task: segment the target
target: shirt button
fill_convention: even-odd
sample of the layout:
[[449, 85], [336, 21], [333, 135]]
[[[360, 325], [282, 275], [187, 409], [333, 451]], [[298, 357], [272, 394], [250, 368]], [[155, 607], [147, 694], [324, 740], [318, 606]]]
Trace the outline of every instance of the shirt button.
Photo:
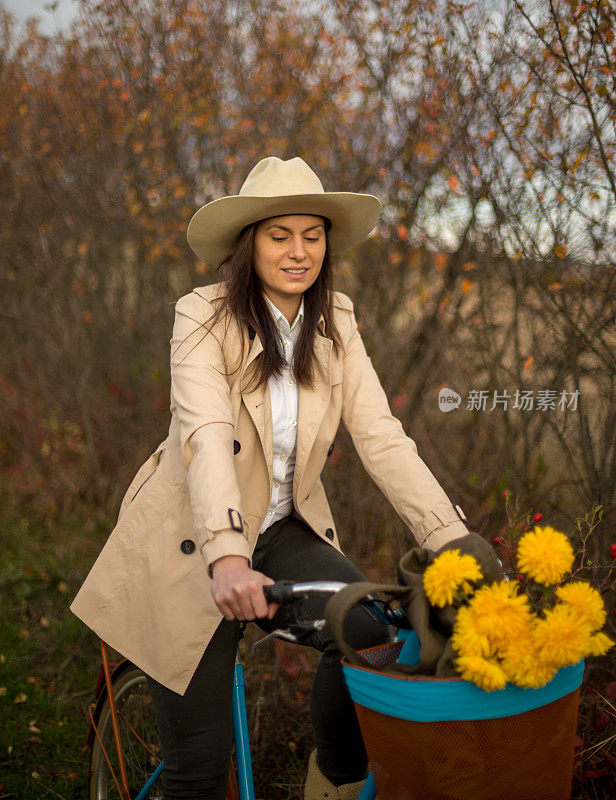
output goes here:
[[279, 457], [280, 462], [281, 461], [285, 461], [287, 457], [285, 454], [281, 454]]
[[273, 485], [275, 488], [279, 488], [280, 484], [278, 481], [274, 481], [273, 484]]
[[290, 422], [290, 426], [293, 427], [297, 425], [297, 420], [293, 419], [291, 419]]
[[285, 345], [289, 345], [290, 343], [289, 339], [285, 339], [284, 342]]
[[290, 379], [287, 381], [288, 385], [294, 385], [294, 380], [292, 379]]
[[269, 509], [267, 513], [269, 514], [267, 515], [272, 515], [274, 514], [274, 510], [270, 509]]

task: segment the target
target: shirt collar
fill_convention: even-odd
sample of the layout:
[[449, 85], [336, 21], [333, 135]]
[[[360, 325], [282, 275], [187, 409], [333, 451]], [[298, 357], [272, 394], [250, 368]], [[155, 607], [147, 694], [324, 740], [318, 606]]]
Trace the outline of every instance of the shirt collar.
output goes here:
[[[278, 325], [281, 319], [288, 325], [288, 321], [281, 310], [271, 301], [267, 295], [263, 291], [263, 296], [276, 322]], [[303, 321], [304, 311], [304, 298], [302, 294], [300, 305], [296, 316], [293, 322], [290, 326], [290, 330], [292, 330]]]

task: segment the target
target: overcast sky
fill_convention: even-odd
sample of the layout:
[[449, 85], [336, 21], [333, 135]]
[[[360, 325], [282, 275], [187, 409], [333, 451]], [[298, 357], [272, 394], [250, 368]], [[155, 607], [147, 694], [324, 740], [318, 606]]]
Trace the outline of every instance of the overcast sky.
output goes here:
[[77, 4], [71, 0], [57, 0], [58, 4], [53, 13], [44, 7], [50, 5], [50, 0], [2, 0], [4, 5], [18, 21], [22, 21], [31, 16], [38, 16], [41, 21], [41, 31], [49, 33], [54, 33], [57, 27], [62, 27], [68, 24], [76, 13]]
[[[57, 0], [57, 8], [53, 13], [44, 7], [51, 5], [51, 0], [0, 0], [20, 22], [31, 16], [38, 16], [41, 21], [41, 30], [46, 33], [54, 33], [57, 27], [64, 27], [72, 20], [76, 13], [77, 3], [73, 0]], [[481, 0], [480, 5], [488, 11], [494, 12], [502, 9], [507, 0]]]

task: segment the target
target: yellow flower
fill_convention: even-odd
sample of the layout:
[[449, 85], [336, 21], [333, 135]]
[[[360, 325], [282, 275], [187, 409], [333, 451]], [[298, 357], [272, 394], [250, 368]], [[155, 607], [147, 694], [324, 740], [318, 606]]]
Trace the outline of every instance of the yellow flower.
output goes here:
[[482, 576], [478, 563], [471, 555], [462, 555], [458, 549], [443, 551], [425, 571], [423, 581], [427, 598], [432, 605], [442, 607], [453, 602], [454, 598], [460, 589], [467, 594], [472, 590], [470, 582], [479, 580]]
[[486, 691], [490, 691], [504, 688], [507, 680], [504, 672], [496, 662], [484, 658], [473, 656], [462, 656], [457, 659], [456, 664], [462, 678], [475, 684]]
[[518, 555], [517, 564], [518, 570], [540, 583], [546, 585], [556, 584], [571, 570], [574, 560], [574, 551], [566, 535], [549, 526], [543, 528], [536, 526], [533, 531], [527, 533], [522, 536], [518, 544]]
[[480, 588], [473, 597], [470, 602], [475, 622], [475, 628], [479, 634], [483, 634], [488, 638], [492, 650], [502, 650], [510, 644], [529, 637], [532, 626], [532, 618], [531, 610], [527, 597], [519, 593], [517, 584], [511, 581], [500, 581]]
[[589, 626], [582, 623], [568, 605], [562, 604], [546, 611], [544, 619], [537, 619], [534, 631], [534, 639], [539, 659], [543, 663], [552, 663], [558, 668], [576, 663], [591, 651], [591, 630]]
[[597, 631], [604, 625], [606, 618], [606, 613], [601, 595], [597, 590], [585, 581], [576, 581], [560, 587], [556, 590], [556, 595], [563, 603], [567, 605], [579, 620], [590, 627], [592, 631]]
[[553, 678], [557, 671], [557, 667], [550, 662], [544, 663], [540, 660], [539, 655], [530, 642], [509, 647], [504, 654], [501, 664], [502, 668], [510, 682], [523, 688], [539, 688], [545, 685]]
[[590, 650], [589, 655], [596, 656], [604, 655], [615, 643], [605, 634], [600, 632], [592, 635], [590, 641]]
[[471, 608], [464, 606], [458, 609], [451, 639], [451, 644], [454, 650], [461, 656], [487, 656], [492, 654], [489, 639], [485, 634], [479, 632], [477, 626], [477, 622]]

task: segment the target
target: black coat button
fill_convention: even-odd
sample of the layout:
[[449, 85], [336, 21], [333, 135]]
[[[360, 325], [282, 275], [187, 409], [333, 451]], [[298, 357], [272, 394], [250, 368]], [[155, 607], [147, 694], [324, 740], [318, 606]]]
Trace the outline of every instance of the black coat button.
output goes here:
[[234, 440], [234, 445], [233, 443], [234, 449], [234, 454], [236, 454], [240, 451], [241, 447], [240, 443], [236, 440]]
[[181, 542], [180, 549], [185, 554], [192, 554], [195, 550], [195, 544], [193, 540], [189, 539], [186, 539]]
[[333, 540], [334, 538], [334, 533], [333, 529], [329, 528], [328, 528], [325, 533], [326, 537], [330, 540]]
[[334, 447], [334, 444], [333, 441], [329, 448], [327, 453], [327, 457], [329, 457], [333, 451]]

